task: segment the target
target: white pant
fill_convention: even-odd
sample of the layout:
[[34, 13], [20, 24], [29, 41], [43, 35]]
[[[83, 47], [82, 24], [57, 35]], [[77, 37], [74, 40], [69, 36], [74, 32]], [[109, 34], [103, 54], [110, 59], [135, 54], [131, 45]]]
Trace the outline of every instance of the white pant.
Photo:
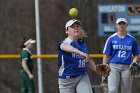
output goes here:
[[64, 79], [59, 79], [58, 83], [59, 81], [59, 89], [60, 93], [93, 93], [90, 81], [88, 75], [85, 76], [84, 74], [84, 76], [80, 76], [76, 78]]
[[110, 63], [110, 66], [111, 70], [110, 74], [108, 78], [108, 93], [118, 93], [119, 82], [121, 86], [121, 93], [131, 93], [132, 81], [132, 77], [131, 79], [129, 65], [119, 64], [114, 63]]

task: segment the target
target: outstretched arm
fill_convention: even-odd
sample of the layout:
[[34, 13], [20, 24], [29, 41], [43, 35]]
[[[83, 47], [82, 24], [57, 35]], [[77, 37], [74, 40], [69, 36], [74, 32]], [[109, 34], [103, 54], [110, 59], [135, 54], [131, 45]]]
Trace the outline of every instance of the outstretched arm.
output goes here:
[[80, 51], [69, 44], [65, 43], [62, 43], [60, 46], [60, 48], [64, 51], [72, 53], [81, 54], [82, 55], [84, 53]]
[[60, 48], [64, 51], [72, 53], [75, 53], [80, 55], [84, 57], [87, 63], [89, 60], [89, 56], [85, 53], [75, 48], [69, 44], [65, 43], [62, 43], [60, 46]]
[[87, 64], [88, 67], [92, 70], [96, 72], [96, 67], [95, 63], [91, 58]]

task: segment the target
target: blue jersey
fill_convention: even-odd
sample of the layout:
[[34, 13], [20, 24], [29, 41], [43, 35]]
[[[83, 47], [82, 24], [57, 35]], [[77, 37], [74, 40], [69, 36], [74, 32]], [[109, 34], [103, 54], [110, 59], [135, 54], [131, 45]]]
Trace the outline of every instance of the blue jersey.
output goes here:
[[135, 57], [135, 55], [139, 55], [140, 51], [139, 50], [138, 45], [135, 38], [131, 35], [129, 34], [125, 34], [127, 35], [123, 38], [121, 38], [116, 34], [118, 33], [115, 33], [109, 37], [106, 42], [103, 52], [103, 54], [109, 55], [110, 56], [109, 58], [109, 62], [114, 63], [112, 62], [123, 64], [131, 64], [132, 60], [132, 53]]
[[58, 50], [58, 61], [59, 73], [59, 77], [64, 79], [71, 76], [75, 76], [84, 75], [85, 73], [86, 67], [86, 63], [84, 59], [81, 55], [73, 53], [68, 52], [61, 50], [60, 46], [63, 42], [66, 43], [70, 44], [70, 45], [79, 50], [85, 53], [87, 53], [87, 50], [86, 45], [84, 41], [85, 40], [78, 39], [80, 40], [74, 41], [73, 41], [69, 38], [67, 38], [65, 39], [59, 43]]

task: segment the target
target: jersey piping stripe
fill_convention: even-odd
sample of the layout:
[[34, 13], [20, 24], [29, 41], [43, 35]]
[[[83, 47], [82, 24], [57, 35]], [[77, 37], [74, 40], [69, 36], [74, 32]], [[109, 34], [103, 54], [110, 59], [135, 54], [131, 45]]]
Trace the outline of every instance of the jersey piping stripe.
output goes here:
[[105, 53], [106, 48], [109, 40], [110, 38], [117, 35], [117, 33], [114, 33], [114, 34], [110, 36], [107, 40], [105, 44], [105, 49], [104, 47], [103, 53]]
[[62, 75], [64, 71], [64, 62], [65, 64], [64, 59], [62, 54], [62, 63], [59, 70], [59, 76], [63, 76]]
[[135, 39], [136, 41], [135, 37], [134, 37], [128, 33], [127, 34], [127, 35]]

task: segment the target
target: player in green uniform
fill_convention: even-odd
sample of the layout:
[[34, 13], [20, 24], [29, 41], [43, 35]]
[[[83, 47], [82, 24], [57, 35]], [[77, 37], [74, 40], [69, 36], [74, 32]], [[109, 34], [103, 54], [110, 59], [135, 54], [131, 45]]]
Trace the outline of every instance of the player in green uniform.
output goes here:
[[20, 57], [21, 71], [20, 69], [21, 84], [21, 93], [34, 93], [34, 83], [33, 79], [34, 77], [32, 73], [33, 67], [33, 62], [32, 55], [30, 50], [32, 49], [33, 43], [37, 42], [36, 41], [31, 39], [26, 40], [28, 41], [23, 42], [23, 43], [20, 48], [21, 48]]

